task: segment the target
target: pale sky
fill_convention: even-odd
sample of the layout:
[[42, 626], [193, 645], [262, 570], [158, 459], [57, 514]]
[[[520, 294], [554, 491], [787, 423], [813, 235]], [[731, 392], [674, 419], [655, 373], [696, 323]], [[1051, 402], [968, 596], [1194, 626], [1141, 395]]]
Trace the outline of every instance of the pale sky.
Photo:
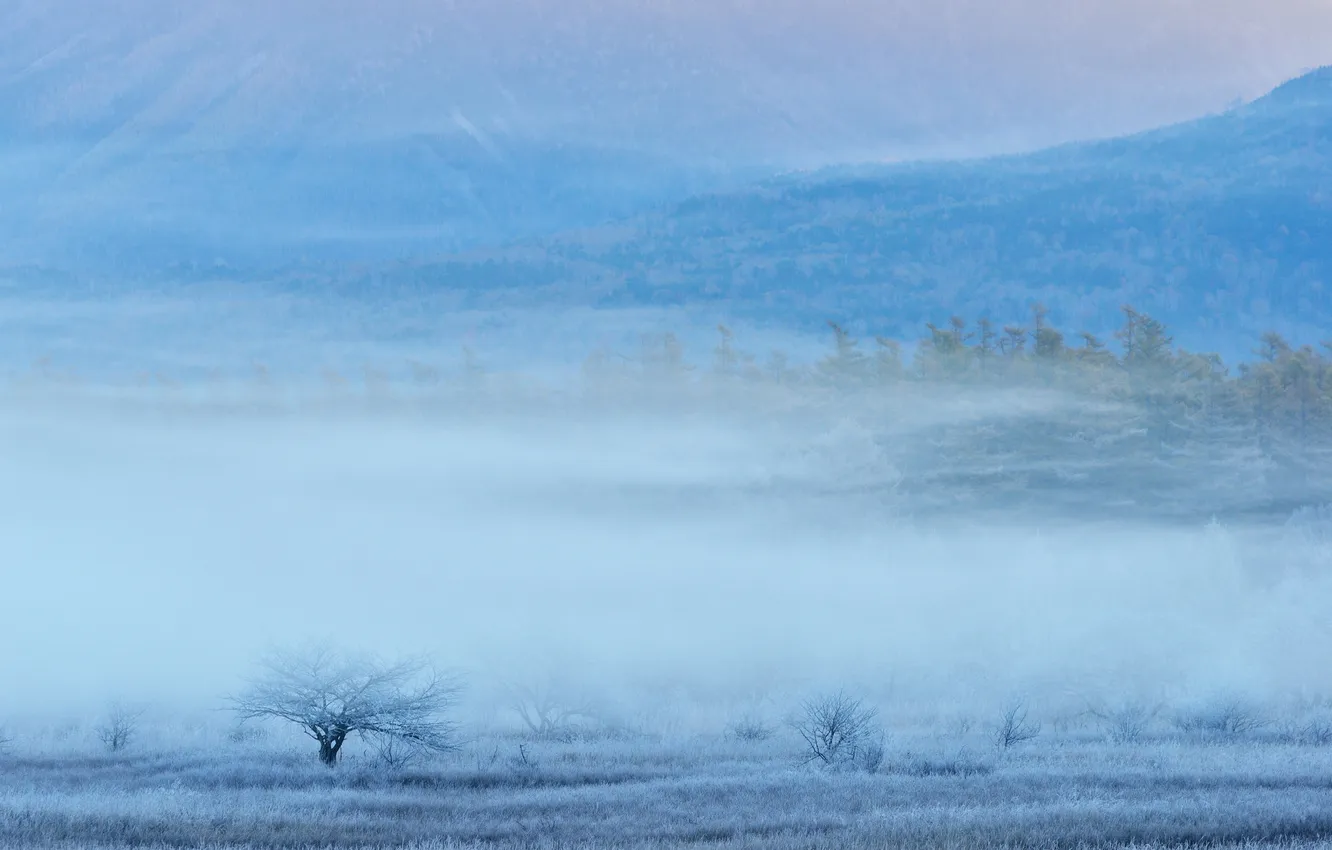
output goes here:
[[201, 140], [456, 130], [465, 125], [485, 133], [517, 133], [718, 155], [755, 154], [835, 159], [915, 147], [1026, 146], [1068, 138], [1108, 135], [1198, 115], [1259, 94], [1301, 71], [1332, 62], [1332, 2], [1325, 0], [658, 0], [24, 0], [9, 0], [0, 11], [0, 105], [19, 131], [93, 125], [137, 131], [166, 127]]

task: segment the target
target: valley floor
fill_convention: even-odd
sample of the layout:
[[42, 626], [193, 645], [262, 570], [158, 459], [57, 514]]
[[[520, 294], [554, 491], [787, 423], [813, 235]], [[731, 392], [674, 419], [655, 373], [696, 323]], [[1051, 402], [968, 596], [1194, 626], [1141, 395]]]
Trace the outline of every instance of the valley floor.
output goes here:
[[1053, 735], [1003, 754], [951, 738], [892, 742], [878, 770], [832, 773], [802, 766], [793, 741], [608, 741], [559, 744], [496, 737], [435, 765], [393, 771], [354, 759], [330, 772], [305, 754], [237, 744], [169, 753], [100, 754], [12, 752], [0, 760], [0, 847], [182, 848], [664, 848], [1101, 847], [1332, 847], [1332, 748], [1284, 743], [1272, 738], [1209, 742], [1174, 736], [1131, 745]]

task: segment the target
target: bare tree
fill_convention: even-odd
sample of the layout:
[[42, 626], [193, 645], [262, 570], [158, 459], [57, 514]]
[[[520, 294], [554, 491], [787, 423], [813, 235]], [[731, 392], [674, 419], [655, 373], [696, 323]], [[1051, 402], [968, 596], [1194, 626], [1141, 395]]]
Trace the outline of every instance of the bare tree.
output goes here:
[[455, 726], [443, 716], [454, 705], [461, 686], [454, 679], [441, 675], [427, 661], [416, 659], [390, 664], [368, 657], [351, 656], [326, 646], [303, 651], [273, 653], [262, 660], [262, 673], [250, 681], [248, 691], [230, 701], [241, 720], [276, 718], [296, 724], [319, 745], [319, 759], [328, 766], [335, 766], [346, 739], [353, 733], [368, 737], [378, 746], [389, 740], [423, 751], [441, 752], [455, 750]]
[[1001, 750], [1006, 750], [1016, 745], [1036, 738], [1042, 729], [1039, 723], [1030, 721], [1027, 707], [1024, 702], [1018, 701], [1011, 704], [1004, 712], [994, 734], [995, 745]]
[[581, 701], [568, 698], [553, 682], [529, 686], [519, 685], [509, 685], [506, 689], [512, 708], [533, 735], [539, 738], [558, 738], [566, 736], [574, 731], [574, 723], [579, 719], [592, 719], [597, 714], [591, 706]]
[[859, 757], [874, 734], [875, 709], [863, 707], [862, 702], [842, 692], [807, 701], [793, 725], [806, 744], [808, 757], [804, 763], [819, 761], [825, 765], [853, 762]]
[[138, 728], [138, 724], [143, 714], [142, 710], [128, 707], [120, 703], [113, 703], [102, 722], [95, 728], [94, 733], [102, 744], [111, 752], [119, 752], [128, 747]]

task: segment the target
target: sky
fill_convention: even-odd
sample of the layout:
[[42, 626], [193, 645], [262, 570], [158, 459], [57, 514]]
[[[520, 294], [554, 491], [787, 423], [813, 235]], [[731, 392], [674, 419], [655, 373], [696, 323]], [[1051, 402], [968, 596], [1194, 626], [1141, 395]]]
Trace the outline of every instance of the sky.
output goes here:
[[1199, 115], [1254, 96], [1303, 71], [1332, 61], [1332, 5], [1322, 0], [1007, 0], [616, 0], [560, 2], [549, 0], [288, 0], [272, 4], [254, 0], [13, 0], [0, 11], [0, 102], [15, 134], [184, 134], [193, 144], [442, 131], [525, 136], [668, 150], [704, 157], [821, 161], [889, 157], [907, 151], [1030, 147], [1067, 138], [1108, 135]]

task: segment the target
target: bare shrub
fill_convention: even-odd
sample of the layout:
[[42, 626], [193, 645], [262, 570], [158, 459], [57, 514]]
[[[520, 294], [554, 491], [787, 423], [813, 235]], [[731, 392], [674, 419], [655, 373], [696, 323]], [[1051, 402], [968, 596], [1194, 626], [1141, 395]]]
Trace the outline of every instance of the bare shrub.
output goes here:
[[12, 744], [14, 739], [7, 729], [0, 725], [0, 754], [6, 754], [10, 745]]
[[393, 739], [420, 751], [439, 752], [455, 750], [454, 725], [442, 716], [454, 705], [461, 686], [420, 659], [388, 664], [372, 658], [348, 656], [325, 646], [302, 652], [273, 654], [262, 661], [263, 673], [251, 681], [245, 694], [230, 701], [241, 720], [274, 718], [294, 723], [319, 744], [319, 759], [328, 766], [335, 766], [347, 737], [355, 733], [374, 741]]
[[1224, 698], [1177, 714], [1174, 719], [1175, 726], [1182, 732], [1226, 739], [1239, 737], [1254, 733], [1269, 725], [1258, 708], [1238, 698]]
[[1041, 728], [1039, 723], [1029, 720], [1029, 713], [1025, 702], [1015, 701], [1005, 710], [993, 734], [993, 739], [997, 748], [1001, 750], [1007, 750], [1017, 745], [1034, 739], [1040, 734]]
[[242, 723], [230, 728], [226, 734], [226, 738], [229, 743], [240, 745], [245, 745], [258, 743], [268, 738], [265, 730], [257, 726], [247, 725]]
[[1162, 706], [1135, 701], [1130, 701], [1115, 705], [1090, 708], [1087, 713], [1097, 720], [1107, 738], [1112, 742], [1120, 744], [1131, 744], [1140, 742], [1161, 710]]
[[143, 710], [131, 708], [119, 703], [114, 703], [109, 708], [105, 717], [94, 729], [94, 734], [108, 751], [114, 753], [120, 752], [127, 748], [136, 734]]
[[727, 736], [735, 740], [747, 743], [756, 743], [768, 740], [775, 734], [775, 730], [758, 718], [748, 716], [740, 719], [731, 724], [727, 730]]
[[883, 764], [886, 752], [886, 745], [882, 733], [872, 737], [862, 745], [856, 759], [857, 764], [860, 768], [869, 773], [876, 773]]
[[1302, 726], [1300, 732], [1300, 744], [1307, 746], [1325, 746], [1332, 745], [1332, 721], [1325, 719], [1311, 720]]
[[1286, 743], [1301, 746], [1320, 747], [1332, 745], [1332, 721], [1320, 718], [1300, 723], [1293, 722], [1284, 724], [1276, 733], [1276, 740]]
[[792, 724], [805, 743], [807, 757], [804, 763], [818, 762], [826, 766], [856, 764], [863, 756], [865, 749], [875, 732], [874, 723], [877, 713], [874, 709], [864, 707], [861, 700], [855, 699], [842, 692], [810, 700], [803, 705], [801, 713]]
[[364, 735], [365, 740], [374, 754], [376, 762], [381, 766], [390, 770], [402, 770], [419, 762], [430, 751], [411, 740], [394, 735], [372, 732]]

